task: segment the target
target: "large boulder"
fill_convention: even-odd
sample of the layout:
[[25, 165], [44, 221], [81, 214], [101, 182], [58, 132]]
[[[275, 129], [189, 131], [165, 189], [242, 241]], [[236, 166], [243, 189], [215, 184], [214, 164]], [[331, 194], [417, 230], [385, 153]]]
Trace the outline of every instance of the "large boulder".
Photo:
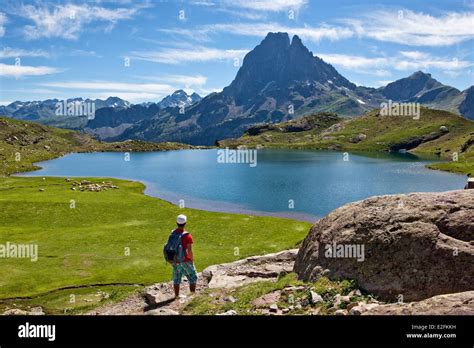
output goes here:
[[307, 281], [316, 279], [322, 275], [334, 279], [347, 278], [357, 280], [360, 288], [377, 295], [382, 299], [393, 302], [398, 301], [415, 301], [442, 294], [474, 290], [474, 193], [470, 190], [435, 193], [414, 193], [406, 195], [379, 196], [346, 205], [332, 212], [314, 224], [298, 253], [294, 268], [300, 279]]

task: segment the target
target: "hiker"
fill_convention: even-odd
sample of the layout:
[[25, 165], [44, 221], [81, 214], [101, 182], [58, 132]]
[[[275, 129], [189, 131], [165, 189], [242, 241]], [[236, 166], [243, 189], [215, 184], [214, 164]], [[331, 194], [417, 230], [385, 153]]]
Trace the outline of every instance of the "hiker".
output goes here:
[[172, 264], [173, 270], [173, 279], [175, 299], [179, 297], [180, 287], [183, 274], [188, 280], [191, 293], [195, 293], [197, 278], [197, 274], [193, 262], [194, 261], [192, 247], [193, 241], [192, 236], [189, 232], [185, 231], [185, 226], [188, 218], [184, 215], [178, 215], [177, 220], [177, 228], [171, 232], [167, 242], [164, 247], [164, 254], [166, 261]]

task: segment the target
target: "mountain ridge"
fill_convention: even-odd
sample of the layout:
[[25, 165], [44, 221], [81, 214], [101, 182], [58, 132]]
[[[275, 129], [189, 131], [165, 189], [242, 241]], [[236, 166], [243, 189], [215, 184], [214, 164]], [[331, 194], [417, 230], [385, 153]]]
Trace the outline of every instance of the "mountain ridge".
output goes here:
[[[76, 123], [71, 126], [72, 121], [61, 119], [65, 128], [82, 129], [103, 140], [118, 141], [133, 139], [149, 141], [175, 141], [198, 145], [213, 145], [217, 140], [240, 137], [248, 128], [258, 124], [283, 122], [320, 112], [331, 112], [343, 117], [359, 116], [378, 108], [387, 101], [420, 103], [425, 106], [461, 114], [467, 118], [474, 119], [474, 90], [472, 86], [463, 91], [442, 84], [427, 73], [419, 71], [379, 88], [357, 86], [345, 78], [332, 66], [313, 54], [295, 34], [290, 41], [288, 33], [267, 33], [260, 44], [247, 54], [233, 81], [220, 92], [212, 93], [202, 98], [179, 90], [162, 100], [162, 106], [157, 103], [134, 105], [124, 108], [100, 108], [93, 119], [85, 123]], [[50, 124], [54, 126], [58, 121], [53, 119]]]

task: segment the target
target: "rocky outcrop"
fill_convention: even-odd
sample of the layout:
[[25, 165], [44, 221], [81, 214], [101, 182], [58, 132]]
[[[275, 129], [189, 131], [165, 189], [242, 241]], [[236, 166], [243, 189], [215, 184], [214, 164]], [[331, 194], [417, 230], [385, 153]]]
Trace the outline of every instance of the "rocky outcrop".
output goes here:
[[384, 304], [373, 306], [370, 308], [362, 309], [362, 315], [474, 315], [474, 290], [465, 292], [435, 296], [428, 299], [417, 302], [405, 303]]
[[389, 150], [394, 152], [402, 150], [410, 150], [415, 148], [424, 143], [435, 140], [439, 138], [448, 132], [442, 129], [438, 130], [440, 131], [435, 131], [425, 135], [413, 137], [401, 142], [390, 146]]
[[294, 262], [298, 249], [293, 249], [277, 253], [260, 256], [250, 257], [245, 259], [230, 263], [210, 266], [203, 270], [202, 274], [205, 279], [207, 279], [209, 288], [230, 288], [264, 280], [276, 280], [280, 275], [292, 272]]
[[1, 315], [23, 315], [21, 316], [27, 315], [40, 316], [45, 314], [42, 307], [35, 307], [33, 308], [27, 308], [27, 310], [25, 310], [17, 308], [8, 309]]
[[272, 131], [290, 133], [307, 131], [315, 129], [325, 129], [333, 125], [341, 120], [338, 116], [332, 113], [326, 113], [324, 112], [313, 115], [305, 116], [301, 118], [295, 120], [291, 120], [285, 123], [257, 125], [251, 127], [247, 130], [247, 134], [251, 136], [259, 135], [263, 133], [268, 131]]
[[296, 259], [294, 270], [303, 281], [314, 280], [323, 275], [333, 279], [356, 279], [360, 288], [390, 302], [420, 300], [437, 295], [472, 290], [474, 282], [474, 194], [469, 190], [438, 193], [415, 193], [406, 195], [378, 196], [344, 206], [332, 212], [314, 224], [304, 241]]

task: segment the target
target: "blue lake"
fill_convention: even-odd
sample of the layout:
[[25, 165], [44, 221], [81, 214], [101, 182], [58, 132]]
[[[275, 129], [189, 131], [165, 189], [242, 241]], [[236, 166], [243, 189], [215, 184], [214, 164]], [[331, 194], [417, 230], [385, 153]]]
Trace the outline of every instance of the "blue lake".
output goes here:
[[312, 221], [345, 204], [375, 195], [430, 191], [442, 191], [464, 188], [465, 176], [426, 169], [424, 165], [433, 161], [420, 159], [410, 154], [379, 154], [375, 157], [367, 157], [350, 153], [346, 162], [343, 153], [335, 152], [291, 150], [258, 150], [257, 164], [254, 168], [247, 164], [217, 163], [217, 149], [161, 152], [130, 153], [130, 161], [124, 161], [124, 153], [94, 153], [72, 154], [39, 164], [43, 169], [23, 175], [29, 176], [102, 177], [124, 178], [143, 182], [147, 185], [146, 194], [164, 199], [177, 204], [183, 199], [186, 206], [213, 211], [240, 212], [253, 214], [286, 216], [302, 220]]

